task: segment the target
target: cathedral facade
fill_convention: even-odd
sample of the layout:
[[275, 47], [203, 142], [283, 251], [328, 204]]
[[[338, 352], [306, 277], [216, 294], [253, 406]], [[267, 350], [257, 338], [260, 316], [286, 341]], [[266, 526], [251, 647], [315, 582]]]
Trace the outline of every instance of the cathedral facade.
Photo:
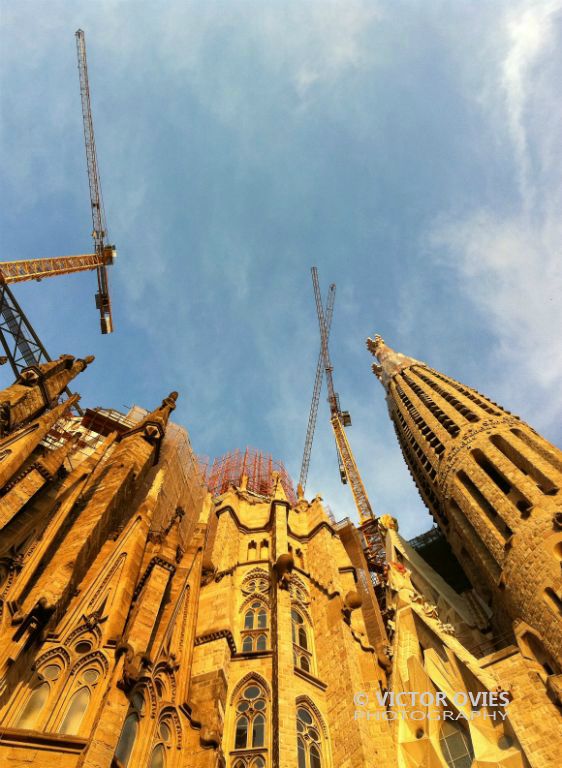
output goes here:
[[[528, 426], [479, 393], [413, 359], [392, 351], [379, 337], [368, 341], [404, 458], [437, 527], [431, 535], [443, 545], [437, 558], [401, 538], [397, 521], [386, 515], [360, 526], [347, 519], [337, 522], [318, 496], [307, 501], [279, 464], [253, 450], [230, 455], [203, 474], [185, 430], [172, 422], [177, 393], [171, 393], [151, 413], [136, 407], [126, 415], [100, 408], [77, 415], [78, 396], [59, 402], [61, 395], [94, 360], [66, 357], [25, 370], [0, 396], [0, 765], [68, 768], [555, 768], [562, 760], [562, 579], [562, 455]], [[384, 558], [374, 558], [370, 546], [372, 527], [384, 540]]]

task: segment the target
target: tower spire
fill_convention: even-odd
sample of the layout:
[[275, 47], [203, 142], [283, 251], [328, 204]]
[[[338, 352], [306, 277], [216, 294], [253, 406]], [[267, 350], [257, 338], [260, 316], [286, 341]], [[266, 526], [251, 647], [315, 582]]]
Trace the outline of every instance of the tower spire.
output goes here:
[[476, 391], [414, 359], [393, 351], [379, 335], [367, 340], [367, 348], [378, 359], [374, 372], [386, 388], [388, 409], [406, 462], [423, 499], [473, 584], [495, 610], [500, 631], [511, 633], [518, 623], [541, 635], [546, 653], [562, 660], [561, 575], [555, 547], [560, 547], [562, 522], [558, 497], [562, 482], [562, 454], [521, 420]]

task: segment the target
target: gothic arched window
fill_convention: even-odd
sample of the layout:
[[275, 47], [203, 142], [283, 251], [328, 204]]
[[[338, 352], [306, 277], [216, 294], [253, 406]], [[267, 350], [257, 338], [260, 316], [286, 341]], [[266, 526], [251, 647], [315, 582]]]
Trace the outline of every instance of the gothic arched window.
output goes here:
[[259, 651], [265, 651], [267, 646], [267, 640], [265, 635], [262, 634], [257, 637], [256, 644], [256, 650]]
[[266, 705], [265, 695], [261, 687], [254, 683], [250, 683], [241, 693], [236, 706], [236, 717], [234, 750], [256, 749], [265, 747], [266, 731], [266, 721], [265, 717]]
[[144, 698], [141, 692], [137, 690], [132, 696], [128, 714], [125, 720], [115, 752], [115, 757], [119, 762], [123, 768], [127, 768], [135, 743], [139, 728], [140, 719], [143, 717], [145, 708]]
[[96, 686], [101, 676], [101, 670], [96, 666], [88, 666], [82, 668], [76, 676], [76, 680], [73, 686], [77, 689], [72, 694], [63, 719], [57, 730], [60, 733], [77, 735], [93, 695]]
[[244, 626], [245, 629], [259, 629], [267, 627], [267, 611], [263, 603], [257, 601], [252, 603], [250, 607], [245, 613]]
[[474, 758], [474, 754], [471, 739], [468, 731], [456, 721], [447, 719], [443, 721], [440, 730], [440, 744], [441, 750], [449, 768], [470, 768]]
[[50, 688], [48, 682], [43, 682], [33, 689], [29, 698], [16, 723], [17, 728], [32, 730], [35, 727], [49, 696]]
[[323, 763], [322, 758], [322, 751], [320, 731], [314, 718], [308, 709], [303, 706], [299, 706], [297, 710], [297, 758], [298, 768], [322, 768]]
[[55, 658], [51, 658], [38, 668], [32, 679], [26, 694], [27, 699], [14, 724], [16, 728], [27, 729], [36, 729], [40, 724], [42, 715], [48, 713], [46, 705], [52, 691], [62, 677], [63, 668], [65, 664], [64, 660], [58, 656]]
[[242, 649], [243, 652], [249, 652], [253, 651], [253, 637], [250, 635], [246, 635], [243, 640]]
[[68, 709], [62, 722], [58, 730], [61, 733], [76, 735], [77, 734], [91, 699], [91, 693], [89, 687], [83, 686], [72, 695]]
[[291, 612], [292, 626], [293, 653], [295, 666], [299, 667], [305, 671], [310, 672], [312, 667], [312, 660], [311, 645], [309, 638], [305, 621], [302, 615], [297, 610], [293, 609]]
[[163, 744], [157, 744], [154, 748], [151, 754], [149, 768], [165, 768], [166, 762], [166, 756], [165, 749]]
[[244, 612], [244, 625], [242, 635], [242, 652], [263, 651], [267, 649], [267, 635], [263, 630], [268, 629], [268, 612], [266, 606], [259, 600], [251, 603], [249, 608]]

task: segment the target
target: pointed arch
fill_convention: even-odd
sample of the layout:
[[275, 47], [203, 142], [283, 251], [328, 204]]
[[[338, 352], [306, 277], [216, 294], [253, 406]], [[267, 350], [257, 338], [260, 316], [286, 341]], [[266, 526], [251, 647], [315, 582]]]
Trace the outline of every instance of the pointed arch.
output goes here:
[[70, 655], [65, 647], [61, 645], [51, 649], [39, 656], [33, 666], [33, 670], [37, 670], [48, 661], [58, 656], [64, 661], [65, 666], [70, 666]]
[[102, 633], [97, 623], [91, 622], [83, 622], [69, 633], [64, 640], [65, 645], [69, 647], [75, 644], [79, 639], [91, 642], [93, 648], [101, 645]]
[[176, 676], [173, 669], [171, 669], [170, 664], [166, 662], [161, 662], [156, 665], [153, 674], [153, 679], [156, 685], [159, 679], [164, 685], [169, 695], [167, 697], [170, 701], [175, 702], [177, 689], [177, 683]]
[[66, 709], [64, 717], [57, 730], [60, 733], [72, 735], [77, 735], [80, 729], [81, 725], [91, 701], [92, 697], [91, 689], [87, 686], [83, 685], [76, 690], [71, 696]]
[[259, 593], [252, 593], [246, 597], [241, 605], [240, 610], [242, 613], [252, 602], [258, 601], [262, 603], [266, 609], [269, 609], [269, 602], [267, 598], [263, 594]]
[[115, 751], [115, 758], [118, 759], [121, 765], [127, 768], [135, 743], [138, 733], [140, 720], [138, 714], [134, 712], [130, 712], [125, 719], [124, 723]]
[[262, 675], [257, 672], [249, 672], [236, 684], [230, 698], [230, 703], [233, 704], [235, 699], [239, 694], [242, 688], [248, 685], [249, 683], [254, 682], [263, 688], [265, 694], [267, 699], [271, 699], [271, 690], [268, 682]]
[[246, 574], [242, 580], [241, 589], [244, 594], [260, 594], [265, 595], [269, 593], [271, 586], [271, 579], [268, 572], [262, 568], [253, 568], [250, 572]]
[[97, 650], [83, 656], [75, 663], [70, 671], [70, 675], [76, 675], [85, 667], [90, 667], [93, 665], [97, 665], [101, 667], [102, 674], [106, 675], [109, 670], [109, 663], [106, 657], [102, 651]]
[[49, 685], [46, 681], [38, 684], [32, 689], [25, 705], [17, 717], [15, 725], [19, 728], [31, 730], [34, 729], [46, 706], [51, 690]]
[[331, 763], [330, 746], [325, 723], [318, 709], [312, 700], [306, 696], [299, 696], [296, 701], [297, 760], [299, 768], [327, 768]]
[[474, 757], [474, 751], [472, 741], [468, 727], [458, 721], [449, 719], [446, 719], [441, 722], [439, 732], [439, 745], [444, 758], [449, 768], [462, 768], [473, 761]]
[[175, 734], [176, 744], [177, 748], [181, 749], [183, 745], [183, 733], [180, 719], [177, 711], [175, 707], [170, 705], [165, 705], [160, 712], [160, 724], [164, 721], [172, 723]]
[[88, 608], [94, 610], [97, 604], [101, 604], [102, 601], [100, 600], [102, 593], [106, 592], [106, 589], [115, 575], [123, 566], [127, 557], [127, 552], [121, 552], [115, 561], [107, 571], [103, 577], [100, 584], [97, 587], [94, 592], [88, 603]]
[[269, 575], [268, 571], [264, 568], [260, 566], [256, 566], [243, 577], [243, 583], [249, 580], [259, 578], [265, 578], [269, 581]]
[[257, 681], [255, 674], [244, 686], [237, 686], [238, 691], [233, 709], [234, 727], [234, 736], [231, 746], [232, 750], [266, 750], [266, 739], [268, 739], [268, 725], [270, 699], [267, 694], [265, 687]]
[[328, 730], [323, 716], [314, 701], [307, 695], [303, 694], [298, 696], [296, 699], [296, 704], [297, 708], [301, 705], [310, 709], [313, 713], [318, 722], [324, 738], [328, 739]]

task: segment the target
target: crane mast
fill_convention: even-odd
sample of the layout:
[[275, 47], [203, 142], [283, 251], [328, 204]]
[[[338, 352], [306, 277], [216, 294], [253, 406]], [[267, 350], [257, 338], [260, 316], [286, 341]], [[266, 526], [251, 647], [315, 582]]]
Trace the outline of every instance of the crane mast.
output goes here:
[[[96, 297], [96, 305], [100, 312], [102, 334], [113, 331], [107, 274], [107, 267], [113, 263], [116, 255], [115, 247], [106, 243], [107, 234], [93, 129], [88, 78], [84, 32], [78, 29], [76, 37], [84, 133], [93, 227], [94, 253], [71, 256], [32, 259], [16, 261], [0, 262], [0, 343], [6, 355], [0, 357], [0, 365], [8, 361], [16, 377], [26, 368], [51, 359], [25, 313], [12, 292], [9, 284], [42, 279], [59, 275], [93, 270], [97, 272], [98, 290]], [[75, 411], [81, 412], [79, 406], [73, 405]], [[71, 393], [67, 388], [65, 392], [69, 397]]]
[[107, 230], [96, 151], [90, 96], [86, 53], [85, 36], [83, 30], [79, 30], [75, 33], [76, 39], [82, 110], [84, 135], [93, 229], [92, 234], [96, 254], [101, 261], [97, 267], [98, 291], [96, 295], [96, 306], [100, 313], [100, 322], [102, 334], [111, 333], [113, 328], [110, 297], [106, 263], [103, 256], [108, 254], [108, 247], [106, 242]]
[[358, 469], [355, 459], [343, 427], [351, 425], [350, 412], [342, 411], [338, 395], [335, 391], [333, 380], [333, 366], [329, 355], [328, 338], [328, 330], [323, 310], [317, 269], [313, 266], [312, 271], [313, 284], [321, 339], [321, 347], [326, 375], [332, 427], [336, 442], [340, 466], [340, 473], [342, 480], [350, 485], [361, 523], [371, 520], [374, 516], [365, 487]]
[[[319, 353], [316, 372], [308, 423], [299, 481], [299, 485], [303, 493], [305, 491], [315, 430], [321, 390], [324, 372], [324, 359], [322, 347]], [[328, 291], [325, 319], [326, 325], [326, 331], [329, 336], [335, 298], [335, 292], [336, 288], [335, 284], [331, 284]]]
[[323, 311], [317, 268], [312, 267], [312, 276], [321, 340], [321, 350], [327, 382], [332, 428], [334, 433], [342, 482], [349, 482], [360, 521], [359, 530], [362, 536], [364, 552], [373, 583], [378, 592], [377, 599], [382, 600], [381, 577], [386, 561], [385, 544], [370, 502], [344, 428], [351, 425], [350, 412], [342, 411], [338, 395], [335, 391], [333, 380], [333, 366], [329, 355], [328, 338], [329, 327]]

